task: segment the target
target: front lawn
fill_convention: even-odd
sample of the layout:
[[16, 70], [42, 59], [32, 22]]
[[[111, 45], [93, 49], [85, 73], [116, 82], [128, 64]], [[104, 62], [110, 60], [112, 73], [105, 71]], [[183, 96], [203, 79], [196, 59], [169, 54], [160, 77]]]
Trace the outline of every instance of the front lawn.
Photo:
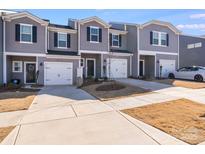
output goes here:
[[152, 80], [152, 81], [160, 83], [167, 84], [179, 87], [182, 87], [194, 89], [198, 89], [205, 88], [205, 83], [203, 82], [198, 82], [185, 80], [169, 79], [160, 79], [158, 80]]
[[89, 93], [94, 96], [103, 101], [119, 98], [124, 97], [137, 95], [141, 95], [146, 94], [151, 91], [144, 89], [143, 89], [139, 87], [132, 86], [119, 83], [120, 82], [112, 81], [107, 81], [105, 82], [100, 82], [89, 84], [86, 85], [81, 87], [81, 88]]
[[123, 110], [121, 111], [131, 116], [155, 127], [181, 140], [190, 144], [198, 144], [204, 141], [205, 141], [205, 105], [194, 102], [190, 100], [184, 99], [180, 99], [178, 100], [170, 101], [162, 103], [155, 104]]
[[24, 110], [28, 109], [36, 95], [39, 90], [28, 89], [24, 89], [20, 88], [15, 90], [13, 89], [9, 91], [7, 90], [4, 92], [0, 92], [0, 113], [3, 112], [9, 112], [13, 111]]
[[6, 138], [9, 133], [16, 127], [14, 126], [10, 126], [8, 127], [0, 127], [0, 144], [4, 139], [5, 138]]

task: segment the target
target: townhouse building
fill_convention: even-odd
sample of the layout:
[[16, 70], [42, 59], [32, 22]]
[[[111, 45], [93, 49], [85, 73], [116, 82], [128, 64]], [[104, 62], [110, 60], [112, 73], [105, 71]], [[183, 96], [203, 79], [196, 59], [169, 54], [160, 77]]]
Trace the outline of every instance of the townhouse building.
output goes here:
[[205, 66], [205, 59], [204, 61], [205, 53], [205, 39], [204, 37], [200, 37], [187, 35], [180, 35], [180, 40], [179, 38], [180, 46], [180, 50], [179, 54], [180, 60], [180, 67], [193, 66]]
[[[17, 12], [15, 13], [9, 13], [1, 15], [0, 28], [0, 34], [2, 38], [0, 44], [1, 61], [0, 66], [1, 75], [0, 80], [3, 83], [7, 83], [14, 79], [19, 79], [22, 84], [31, 84], [36, 83], [44, 85], [49, 85], [76, 84], [77, 78], [81, 76], [85, 78], [100, 78], [107, 77], [112, 79], [117, 78], [140, 77], [144, 76], [149, 78], [160, 77], [158, 76], [166, 77], [169, 71], [179, 68], [179, 48], [180, 31], [170, 23], [161, 21], [154, 20], [141, 25], [136, 24], [112, 22], [108, 23], [97, 17], [91, 17], [79, 20], [73, 19], [68, 19], [68, 23], [65, 25], [54, 24], [47, 20], [42, 19], [28, 12]], [[80, 75], [78, 70], [82, 70]]]

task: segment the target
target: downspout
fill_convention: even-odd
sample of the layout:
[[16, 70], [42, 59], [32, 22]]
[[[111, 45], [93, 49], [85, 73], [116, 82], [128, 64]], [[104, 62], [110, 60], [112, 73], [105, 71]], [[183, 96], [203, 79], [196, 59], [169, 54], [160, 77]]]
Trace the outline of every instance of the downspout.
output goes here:
[[3, 82], [5, 86], [7, 83], [7, 74], [6, 67], [7, 69], [6, 64], [7, 66], [6, 62], [6, 58], [5, 47], [5, 40], [6, 38], [5, 33], [6, 27], [5, 26], [5, 22], [2, 16], [3, 24]]

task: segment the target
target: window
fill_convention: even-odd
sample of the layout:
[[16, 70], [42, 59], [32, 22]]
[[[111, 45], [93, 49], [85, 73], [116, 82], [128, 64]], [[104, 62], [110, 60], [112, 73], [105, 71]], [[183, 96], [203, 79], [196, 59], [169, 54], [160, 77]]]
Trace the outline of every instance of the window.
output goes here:
[[90, 27], [90, 41], [93, 42], [99, 42], [99, 28], [97, 27]]
[[112, 34], [112, 46], [119, 47], [119, 35]]
[[159, 33], [157, 32], [153, 32], [153, 43], [154, 45], [158, 45], [159, 43]]
[[65, 33], [58, 33], [58, 47], [61, 48], [67, 48], [67, 34]]
[[195, 43], [195, 48], [197, 48], [202, 47], [202, 43], [200, 41], [199, 43]]
[[167, 34], [165, 33], [161, 33], [161, 45], [166, 46], [167, 44]]
[[13, 73], [14, 72], [22, 72], [22, 61], [13, 61], [12, 66]]
[[161, 32], [159, 32], [153, 31], [152, 43], [153, 45], [162, 46], [167, 46], [168, 43], [167, 40], [168, 42], [167, 37], [167, 33]]
[[187, 49], [199, 48], [202, 47], [202, 42], [198, 42], [198, 43], [189, 44], [187, 45]]
[[84, 67], [84, 58], [81, 58], [80, 62], [80, 66], [83, 67]]
[[32, 25], [22, 24], [20, 24], [20, 42], [24, 42], [31, 43], [32, 41]]
[[187, 47], [187, 49], [191, 49], [194, 48], [194, 44], [188, 44]]

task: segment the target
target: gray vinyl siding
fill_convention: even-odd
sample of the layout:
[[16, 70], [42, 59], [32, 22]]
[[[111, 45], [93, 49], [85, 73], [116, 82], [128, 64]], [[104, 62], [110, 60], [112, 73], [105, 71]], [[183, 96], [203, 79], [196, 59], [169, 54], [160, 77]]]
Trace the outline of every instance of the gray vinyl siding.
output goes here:
[[[178, 35], [173, 32], [172, 30], [167, 27], [153, 24], [147, 26], [142, 29], [140, 29], [139, 36], [139, 50], [156, 51], [161, 52], [165, 52], [178, 53]], [[150, 44], [150, 33], [151, 31], [155, 31], [164, 32], [168, 34], [169, 36], [169, 45], [166, 47], [155, 46]]]
[[121, 33], [121, 46], [117, 47], [110, 46], [110, 49], [123, 50], [127, 50], [127, 35], [125, 34], [122, 35]]
[[[7, 56], [7, 81], [8, 83], [11, 82], [12, 79], [20, 79], [20, 83], [23, 84], [24, 84], [24, 62], [35, 62], [36, 60], [36, 58], [34, 57], [29, 57], [13, 56]], [[12, 72], [12, 61], [22, 61], [22, 72]]]
[[70, 34], [70, 38], [71, 40], [70, 44], [70, 48], [65, 48], [67, 49], [62, 48], [54, 47], [54, 33], [56, 32], [52, 31], [49, 31], [49, 45], [48, 49], [50, 50], [65, 51], [76, 51], [77, 53], [78, 47], [78, 42], [77, 33], [75, 34]]
[[138, 34], [136, 33], [138, 33], [137, 28], [136, 26], [128, 25], [127, 25], [127, 32], [128, 30], [127, 37], [127, 48], [129, 52], [130, 50], [133, 54], [132, 59], [132, 75], [133, 77], [137, 77], [138, 75], [138, 70], [137, 72], [138, 66], [138, 49], [137, 38], [138, 40], [137, 36]]
[[[73, 64], [73, 82], [74, 86], [76, 84], [77, 74], [77, 69], [79, 65], [79, 60], [77, 59], [62, 59], [50, 58], [42, 57], [38, 57], [38, 65], [39, 75], [38, 84], [40, 84], [44, 85], [44, 62], [72, 62]], [[42, 63], [43, 65], [41, 66], [40, 64]]]
[[0, 17], [0, 86], [3, 82], [3, 22], [1, 16]]
[[[179, 51], [179, 63], [180, 67], [189, 66], [197, 65], [200, 66], [205, 66], [205, 59], [204, 61], [205, 53], [205, 38], [194, 37], [190, 36], [180, 35], [179, 40], [180, 44]], [[200, 42], [202, 43], [202, 47], [196, 48], [188, 49], [187, 46], [189, 44], [199, 43]]]
[[[108, 46], [109, 42], [108, 37], [108, 28], [104, 28], [104, 26], [94, 21], [93, 21], [86, 23], [82, 25], [80, 25], [80, 50], [98, 51], [108, 51]], [[94, 26], [98, 27], [102, 29], [102, 42], [96, 43], [92, 43], [89, 41], [87, 41], [87, 27], [89, 27], [90, 26]]]
[[[31, 19], [27, 17], [25, 17], [21, 18], [15, 19], [9, 22], [7, 20], [6, 25], [6, 51], [9, 52], [27, 53], [45, 53], [45, 30], [46, 30], [45, 26], [40, 25], [38, 22], [34, 21]], [[31, 25], [37, 26], [37, 43], [27, 44], [29, 43], [22, 43], [15, 41], [15, 24], [21, 24], [19, 23], [29, 24], [33, 24]]]

